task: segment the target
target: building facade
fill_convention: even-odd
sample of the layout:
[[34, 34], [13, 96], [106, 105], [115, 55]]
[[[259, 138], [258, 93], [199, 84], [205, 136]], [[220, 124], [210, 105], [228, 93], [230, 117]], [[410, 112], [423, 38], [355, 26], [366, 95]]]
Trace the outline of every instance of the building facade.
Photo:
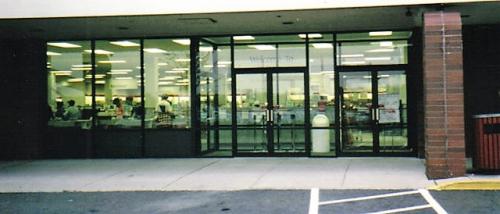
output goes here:
[[228, 157], [257, 156], [339, 157], [352, 156], [414, 156], [426, 159], [427, 175], [432, 178], [462, 176], [465, 172], [466, 156], [472, 157], [474, 149], [472, 115], [498, 112], [500, 104], [498, 61], [498, 31], [500, 4], [496, 2], [470, 2], [445, 4], [367, 5], [360, 7], [294, 8], [248, 11], [216, 11], [211, 13], [191, 11], [181, 14], [130, 14], [73, 15], [79, 17], [7, 17], [0, 21], [0, 29], [7, 33], [2, 36], [2, 88], [6, 96], [2, 116], [2, 159], [72, 158]]

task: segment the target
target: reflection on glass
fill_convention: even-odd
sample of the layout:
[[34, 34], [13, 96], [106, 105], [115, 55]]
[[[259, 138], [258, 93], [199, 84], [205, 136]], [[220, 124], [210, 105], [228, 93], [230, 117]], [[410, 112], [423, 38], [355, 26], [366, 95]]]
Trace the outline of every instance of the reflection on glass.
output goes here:
[[386, 41], [353, 42], [342, 42], [338, 43], [338, 49], [337, 62], [342, 66], [351, 66], [374, 65], [404, 64], [408, 64], [408, 45], [407, 40]]
[[125, 41], [96, 41], [96, 95], [97, 121], [98, 127], [105, 128], [140, 128], [143, 111], [141, 110], [140, 65], [140, 42], [137, 40], [129, 40]]
[[[244, 45], [240, 44], [235, 45], [235, 68], [248, 68], [271, 67], [302, 67], [306, 66], [305, 48], [305, 40], [298, 40], [304, 43], [294, 44], [278, 44], [274, 43], [264, 44], [248, 44]], [[331, 46], [330, 42], [325, 44], [327, 44]]]
[[371, 72], [351, 72], [347, 73], [340, 73], [341, 114], [342, 130], [342, 147], [343, 151], [368, 152], [372, 152], [373, 142], [373, 136], [371, 123], [372, 119], [372, 85]]
[[49, 126], [54, 127], [78, 127], [84, 129], [89, 129], [91, 125], [92, 110], [91, 109], [92, 104], [91, 91], [91, 74], [92, 67], [91, 62], [90, 45], [90, 41], [71, 41], [67, 42], [47, 42], [47, 64], [48, 96]]
[[[200, 86], [199, 84], [200, 105], [201, 151], [207, 153], [206, 156], [226, 156], [231, 155], [232, 146], [231, 131], [231, 93], [231, 55], [229, 46], [219, 46], [214, 43], [200, 42]], [[208, 41], [224, 41], [224, 38], [207, 38]]]
[[380, 129], [380, 151], [383, 152], [408, 151], [407, 122], [407, 102], [406, 79], [405, 71], [387, 71], [378, 73], [378, 97], [379, 115], [378, 122]]
[[145, 119], [146, 128], [150, 129], [155, 128], [168, 128], [172, 127], [181, 128], [186, 128], [190, 126], [190, 39], [150, 39], [144, 41], [144, 67]]
[[267, 152], [267, 122], [266, 111], [268, 107], [267, 94], [267, 79], [266, 74], [242, 74], [236, 76], [236, 86], [237, 88], [236, 92], [237, 120], [238, 152], [250, 151]]
[[[310, 99], [310, 108], [311, 122], [313, 129], [311, 130], [312, 152], [312, 156], [326, 156], [335, 154], [335, 135], [333, 135], [334, 131], [335, 115], [335, 77], [333, 61], [333, 47], [331, 42], [329, 43], [310, 43], [309, 50]], [[328, 144], [324, 145], [325, 140]]]

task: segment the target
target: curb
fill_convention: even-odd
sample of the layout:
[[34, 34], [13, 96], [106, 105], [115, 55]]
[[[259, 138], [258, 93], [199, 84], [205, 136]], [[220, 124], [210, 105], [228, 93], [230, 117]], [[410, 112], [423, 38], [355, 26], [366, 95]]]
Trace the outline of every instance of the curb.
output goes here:
[[429, 190], [443, 191], [450, 190], [492, 190], [490, 191], [500, 190], [500, 180], [472, 180], [468, 181], [463, 181], [447, 182], [426, 188]]

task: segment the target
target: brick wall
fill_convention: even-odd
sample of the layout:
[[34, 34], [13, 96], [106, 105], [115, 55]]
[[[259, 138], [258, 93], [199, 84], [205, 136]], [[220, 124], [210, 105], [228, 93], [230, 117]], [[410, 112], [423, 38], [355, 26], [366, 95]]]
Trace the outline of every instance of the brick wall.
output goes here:
[[462, 28], [460, 14], [451, 12], [432, 12], [424, 14], [423, 47], [423, 65], [424, 93], [425, 143], [426, 173], [429, 178], [444, 178], [461, 176], [465, 174], [465, 147], [464, 124], [464, 98], [463, 91]]

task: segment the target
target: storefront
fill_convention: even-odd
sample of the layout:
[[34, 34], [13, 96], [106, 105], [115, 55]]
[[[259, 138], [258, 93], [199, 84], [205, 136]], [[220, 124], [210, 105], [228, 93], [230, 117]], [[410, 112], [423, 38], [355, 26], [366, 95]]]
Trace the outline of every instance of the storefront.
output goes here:
[[[323, 32], [269, 35], [244, 35], [213, 37], [169, 38], [153, 38], [47, 42], [47, 103], [52, 113], [45, 147], [46, 157], [187, 157], [210, 156], [317, 156], [334, 157], [338, 156], [393, 155], [399, 156], [416, 155], [416, 140], [409, 136], [408, 127], [415, 118], [408, 104], [412, 102], [407, 85], [414, 69], [408, 65], [414, 50], [412, 43], [415, 33], [408, 31], [375, 31], [340, 33]], [[67, 116], [68, 108], [76, 108], [78, 113], [76, 117]], [[70, 100], [75, 101], [73, 106], [68, 105]]]

